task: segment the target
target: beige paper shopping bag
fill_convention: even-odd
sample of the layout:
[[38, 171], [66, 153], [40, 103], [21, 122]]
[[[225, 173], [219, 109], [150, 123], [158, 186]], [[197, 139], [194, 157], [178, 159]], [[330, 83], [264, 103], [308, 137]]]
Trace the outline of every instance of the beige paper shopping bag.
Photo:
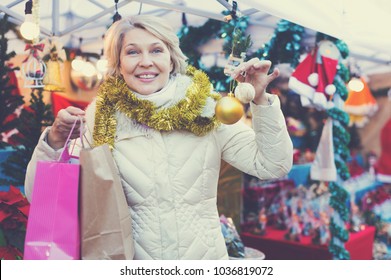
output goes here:
[[108, 145], [104, 145], [89, 149], [83, 149], [80, 154], [81, 173], [80, 198], [81, 240], [81, 258], [93, 260], [104, 259], [133, 259], [134, 253], [134, 246], [132, 232], [132, 221], [117, 169]]

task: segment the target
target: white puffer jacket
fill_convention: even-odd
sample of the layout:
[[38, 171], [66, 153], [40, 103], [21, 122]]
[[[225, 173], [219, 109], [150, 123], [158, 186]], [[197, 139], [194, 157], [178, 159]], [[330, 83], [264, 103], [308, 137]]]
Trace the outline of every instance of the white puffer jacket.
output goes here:
[[[279, 99], [275, 96], [267, 95], [272, 105], [266, 106], [251, 104], [253, 119], [253, 129], [240, 122], [233, 125], [222, 125], [214, 131], [202, 137], [183, 131], [161, 132], [150, 129], [146, 130], [136, 125], [122, 114], [117, 114], [118, 122], [113, 155], [121, 174], [123, 186], [133, 221], [133, 234], [135, 242], [135, 259], [228, 259], [225, 242], [222, 235], [216, 203], [218, 179], [221, 159], [222, 159], [244, 172], [263, 179], [277, 178], [286, 175], [292, 164], [292, 144], [287, 131], [284, 118], [280, 109]], [[26, 195], [30, 199], [33, 186], [36, 160], [51, 160], [57, 158], [60, 152], [52, 150], [44, 140], [46, 132], [44, 132], [29, 164], [26, 179]], [[89, 131], [93, 129], [95, 105], [94, 103], [87, 109], [87, 124]]]

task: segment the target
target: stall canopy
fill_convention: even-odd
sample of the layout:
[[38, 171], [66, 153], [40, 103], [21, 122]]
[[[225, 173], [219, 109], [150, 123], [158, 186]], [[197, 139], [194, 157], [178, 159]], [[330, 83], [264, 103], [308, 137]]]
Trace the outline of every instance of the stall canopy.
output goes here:
[[[391, 2], [387, 0], [332, 0], [324, 1], [302, 0], [236, 0], [238, 14], [249, 17], [250, 30], [256, 46], [260, 46], [269, 40], [279, 20], [285, 19], [306, 27], [307, 39], [309, 44], [317, 31], [342, 39], [347, 43], [351, 52], [350, 56], [355, 59], [363, 74], [367, 74], [391, 72], [391, 33], [389, 29], [391, 25]], [[68, 47], [80, 48], [84, 51], [95, 52], [99, 53], [102, 48], [102, 37], [106, 29], [112, 22], [112, 18], [115, 12], [115, 0], [33, 0], [39, 3], [39, 17], [42, 37], [56, 36]], [[218, 0], [119, 0], [117, 5], [119, 13], [123, 16], [138, 14], [153, 14], [168, 19], [175, 28], [179, 29], [182, 24], [182, 14], [185, 13], [188, 25], [200, 26], [208, 19], [225, 20], [221, 12], [232, 9], [236, 1]], [[0, 15], [8, 14], [11, 21], [19, 25], [24, 21], [25, 0], [1, 0], [0, 7]], [[10, 35], [13, 49], [19, 53], [23, 51], [23, 43], [14, 35]]]

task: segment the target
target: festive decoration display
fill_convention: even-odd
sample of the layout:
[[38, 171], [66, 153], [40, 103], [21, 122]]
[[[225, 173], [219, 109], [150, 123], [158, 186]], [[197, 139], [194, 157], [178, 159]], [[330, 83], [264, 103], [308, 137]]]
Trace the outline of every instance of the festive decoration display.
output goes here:
[[288, 131], [290, 134], [291, 135], [297, 137], [302, 137], [306, 134], [307, 130], [306, 126], [301, 121], [291, 117], [286, 117], [286, 122]]
[[250, 102], [254, 99], [255, 95], [255, 90], [253, 86], [249, 83], [238, 83], [238, 84], [235, 89], [235, 97], [241, 102], [246, 104]]
[[10, 186], [9, 190], [0, 192], [0, 260], [8, 260], [23, 259], [24, 243], [26, 231], [28, 213], [30, 205], [26, 198], [22, 194], [18, 188]]
[[[180, 39], [180, 45], [183, 52], [188, 58], [188, 63], [198, 69], [206, 70], [200, 62], [201, 54], [198, 48], [209, 40], [215, 36], [217, 37], [222, 24], [224, 24], [219, 21], [213, 20], [207, 20], [205, 24], [199, 27], [189, 26], [185, 23], [183, 25], [178, 34], [178, 36]], [[209, 36], [205, 36], [206, 33]]]
[[391, 117], [383, 127], [380, 134], [381, 150], [381, 154], [376, 164], [377, 179], [382, 182], [387, 183], [391, 183], [391, 144], [390, 146], [391, 140]]
[[226, 76], [230, 76], [235, 69], [242, 63], [244, 62], [246, 55], [243, 51], [241, 54], [236, 56], [232, 54], [229, 55], [228, 61], [224, 68], [224, 73]]
[[21, 70], [24, 77], [24, 87], [29, 88], [44, 88], [43, 80], [46, 72], [46, 67], [45, 63], [41, 60], [39, 56], [38, 51], [43, 51], [44, 47], [44, 44], [37, 44], [35, 45], [31, 44], [27, 44], [24, 50], [30, 50], [28, 57], [24, 61]]
[[345, 259], [349, 258], [349, 254], [344, 247], [344, 242], [347, 242], [345, 223], [348, 220], [347, 197], [346, 191], [339, 185], [350, 177], [349, 170], [346, 164], [350, 156], [347, 146], [351, 137], [346, 136], [346, 127], [349, 122], [349, 116], [341, 110], [343, 106], [343, 101], [347, 96], [347, 90], [345, 84], [349, 78], [346, 69], [341, 62], [348, 54], [347, 46], [341, 41], [326, 35], [318, 33], [316, 37], [317, 44], [314, 50], [304, 58], [304, 59], [296, 68], [289, 80], [289, 87], [295, 92], [300, 95], [300, 99], [303, 106], [314, 107], [319, 110], [327, 110], [329, 117], [324, 125], [322, 134], [313, 165], [311, 167], [311, 178], [315, 180], [320, 180], [329, 182], [329, 189], [331, 194], [330, 201], [330, 205], [335, 209], [329, 221], [329, 225], [331, 236], [329, 246], [330, 251], [335, 259]]
[[[233, 124], [240, 120], [244, 113], [243, 105], [239, 101], [246, 103], [250, 102], [255, 96], [255, 89], [250, 83], [241, 83], [239, 87], [235, 91], [235, 95], [232, 92], [236, 82], [233, 78], [230, 82], [230, 91], [227, 96], [224, 97], [217, 102], [215, 110], [217, 119], [225, 124]], [[243, 37], [241, 28], [233, 28], [233, 37], [230, 56], [224, 70], [224, 75], [230, 76], [235, 69], [245, 60], [247, 50], [251, 47], [252, 43], [250, 35], [244, 38]], [[246, 72], [241, 74], [245, 76]]]
[[7, 138], [8, 143], [9, 132], [15, 130], [18, 122], [16, 111], [23, 103], [23, 97], [20, 95], [16, 86], [16, 78], [12, 84], [12, 81], [10, 80], [12, 72], [17, 69], [11, 66], [8, 62], [8, 60], [16, 55], [14, 52], [7, 53], [8, 43], [8, 39], [4, 36], [11, 28], [11, 27], [7, 20], [8, 16], [4, 16], [0, 21], [0, 149], [4, 148], [7, 144], [3, 142], [3, 138]]
[[225, 124], [233, 124], [237, 122], [242, 118], [244, 111], [243, 105], [240, 103], [238, 99], [236, 99], [232, 93], [229, 93], [228, 95], [221, 98], [217, 103], [215, 109], [216, 114], [216, 118], [221, 122]]
[[223, 235], [226, 244], [227, 250], [229, 257], [242, 258], [246, 257], [245, 256], [245, 248], [243, 243], [241, 239], [231, 218], [228, 217], [228, 218], [221, 214], [220, 218], [220, 222]]
[[223, 48], [224, 53], [232, 55], [234, 57], [240, 57], [244, 53], [247, 57], [247, 52], [252, 45], [251, 36], [249, 35], [246, 36], [245, 34], [248, 27], [248, 17], [243, 16], [241, 17], [236, 17], [232, 20], [229, 21], [221, 26], [220, 37], [224, 39], [224, 43]]
[[[320, 245], [328, 245], [331, 236], [329, 227], [330, 223], [332, 210], [328, 204], [330, 195], [324, 183], [315, 183], [310, 186], [299, 185], [295, 186], [294, 181], [285, 179], [270, 181], [261, 181], [256, 178], [246, 174], [244, 182], [243, 201], [243, 218], [242, 231], [249, 232], [258, 235], [267, 235], [269, 231], [279, 230], [284, 232], [284, 239], [296, 242], [301, 242], [303, 238], [310, 239], [313, 244]], [[266, 228], [263, 223], [267, 224]]]
[[[333, 182], [329, 182], [329, 190], [331, 194], [329, 204], [334, 210], [330, 220], [330, 228], [331, 238], [329, 244], [329, 250], [335, 259], [350, 259], [349, 253], [343, 245], [348, 239], [348, 233], [345, 225], [349, 218], [348, 199], [348, 194], [341, 184], [350, 177], [349, 170], [346, 164], [350, 158], [350, 154], [347, 147], [350, 140], [349, 134], [345, 131], [349, 121], [349, 115], [343, 111], [343, 101], [347, 96], [347, 91], [346, 86], [340, 85], [344, 82], [346, 83], [349, 78], [345, 71], [341, 70], [334, 75], [334, 79], [330, 81], [335, 87], [335, 91], [333, 97], [333, 108], [329, 108], [327, 112], [329, 116], [333, 121], [333, 132], [338, 130], [340, 134], [333, 133], [334, 158], [337, 171], [337, 179]], [[333, 43], [336, 47], [340, 55], [337, 67], [343, 68], [341, 60], [346, 58], [349, 52], [345, 43], [341, 41], [326, 35], [318, 33], [316, 39], [323, 42], [326, 40]], [[340, 135], [347, 135], [343, 140]], [[332, 47], [325, 50], [332, 50]], [[335, 63], [333, 61], [333, 68]]]
[[68, 107], [71, 106], [79, 108], [83, 110], [85, 110], [90, 103], [90, 102], [69, 99], [67, 96], [61, 95], [63, 94], [53, 92], [52, 94], [51, 92], [51, 99], [52, 111], [55, 118], [60, 110]]
[[337, 170], [334, 161], [334, 146], [332, 142], [333, 140], [333, 127], [332, 120], [328, 118], [324, 126], [319, 144], [316, 152], [315, 159], [311, 167], [311, 179], [321, 181], [335, 181], [337, 178]]
[[312, 52], [306, 56], [304, 60], [299, 64], [293, 73], [289, 81], [289, 87], [296, 93], [301, 95], [301, 99], [303, 106], [314, 106], [322, 109], [326, 109], [332, 106], [331, 100], [333, 95], [336, 91], [336, 87], [333, 83], [337, 71], [337, 67], [340, 54], [335, 44], [328, 40], [322, 40]]
[[[163, 131], [169, 131], [181, 129], [189, 131], [197, 135], [204, 135], [219, 125], [219, 123], [213, 113], [210, 117], [202, 117], [202, 111], [208, 104], [208, 98], [215, 101], [220, 100], [220, 95], [212, 93], [210, 83], [207, 76], [204, 72], [197, 70], [193, 67], [188, 67], [187, 74], [193, 77], [192, 84], [187, 88], [186, 97], [171, 107], [158, 109], [151, 101], [138, 99], [130, 90], [125, 81], [121, 78], [115, 78], [109, 79], [102, 84], [98, 93], [97, 106], [93, 138], [96, 146], [106, 143], [113, 147], [116, 128], [116, 120], [114, 114], [116, 110], [121, 112], [141, 125]], [[216, 105], [212, 104], [213, 108]]]
[[272, 62], [272, 66], [283, 63], [288, 63], [294, 68], [298, 65], [300, 56], [304, 51], [303, 41], [303, 37], [305, 29], [301, 26], [293, 23], [286, 20], [282, 20], [278, 22], [278, 23], [274, 33], [270, 41], [266, 43], [264, 47], [255, 52], [254, 56], [269, 60]]
[[386, 260], [391, 260], [391, 185], [377, 181], [375, 177], [367, 170], [367, 171], [355, 178], [351, 178], [343, 183], [344, 188], [350, 193], [351, 199], [351, 210], [349, 220], [350, 226], [349, 231], [352, 232], [365, 230], [368, 225], [375, 227], [375, 238], [373, 246], [373, 258], [377, 260], [382, 259]]
[[254, 177], [244, 173], [243, 186], [244, 184], [243, 197], [243, 222], [242, 229], [258, 234], [268, 233], [263, 227], [263, 223], [266, 220], [268, 226], [272, 226], [282, 230], [287, 229], [287, 224], [289, 221], [289, 203], [287, 203], [289, 194], [294, 192], [294, 182], [290, 180], [262, 181]]
[[[231, 44], [230, 53], [227, 64], [226, 65], [224, 69], [224, 74], [228, 76], [230, 76], [233, 71], [242, 63], [243, 63], [246, 57], [246, 53], [249, 48], [251, 47], [252, 43], [250, 36], [251, 35], [247, 35], [247, 37], [244, 37], [242, 32], [240, 28], [234, 28], [232, 37], [233, 36]], [[227, 48], [226, 44], [223, 48], [227, 49]]]
[[42, 59], [46, 65], [46, 73], [43, 79], [44, 90], [61, 92], [65, 90], [62, 82], [61, 73], [61, 69], [60, 62], [64, 62], [64, 58], [59, 54], [62, 50], [62, 46], [53, 38], [50, 40], [46, 40], [48, 41], [46, 45], [49, 49], [47, 54], [44, 54]]
[[9, 185], [22, 186], [24, 185], [26, 170], [28, 164], [42, 132], [44, 128], [52, 124], [53, 118], [50, 105], [45, 104], [43, 101], [43, 88], [38, 89], [33, 89], [32, 93], [31, 93], [30, 106], [23, 108], [19, 117], [20, 121], [17, 127], [19, 134], [13, 135], [14, 141], [21, 144], [15, 147], [14, 147], [16, 151], [9, 156], [6, 162], [2, 163], [3, 173], [11, 179], [0, 180], [0, 185]]
[[[187, 26], [186, 18], [183, 14], [182, 19], [183, 26], [178, 33], [180, 40], [181, 49], [188, 58], [189, 64], [204, 71], [208, 76], [215, 90], [219, 92], [228, 92], [234, 90], [228, 86], [231, 82], [231, 78], [226, 76], [222, 68], [215, 65], [209, 68], [205, 67], [201, 61], [201, 55], [199, 47], [215, 37], [215, 38], [224, 39], [223, 52], [230, 55], [232, 51], [234, 36], [236, 39], [237, 43], [242, 44], [250, 43], [249, 37], [244, 36], [246, 30], [248, 26], [248, 17], [243, 16], [239, 18], [236, 16], [232, 17], [224, 23], [220, 21], [210, 19], [203, 25], [199, 27]], [[234, 51], [239, 53], [238, 56], [240, 58], [241, 49], [244, 49], [239, 45]], [[222, 13], [226, 16], [232, 14], [229, 10]], [[208, 33], [208, 37], [204, 35]]]
[[376, 101], [371, 92], [365, 79], [361, 78], [359, 79], [363, 86], [361, 90], [357, 91], [353, 90], [349, 90], [348, 97], [346, 100], [343, 108], [349, 115], [350, 119], [349, 126], [355, 125], [360, 128], [364, 126], [368, 122], [370, 117], [378, 110], [378, 106]]

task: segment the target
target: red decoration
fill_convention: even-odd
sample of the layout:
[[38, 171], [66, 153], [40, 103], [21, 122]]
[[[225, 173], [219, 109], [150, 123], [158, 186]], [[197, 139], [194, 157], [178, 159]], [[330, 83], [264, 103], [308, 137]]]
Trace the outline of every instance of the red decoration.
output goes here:
[[381, 154], [376, 164], [376, 170], [378, 182], [379, 181], [386, 183], [391, 183], [391, 147], [390, 143], [391, 139], [391, 117], [383, 127], [381, 131], [380, 137], [381, 147]]
[[[29, 203], [17, 187], [10, 186], [9, 191], [5, 192], [4, 191], [0, 192], [0, 230], [5, 238], [5, 243], [0, 244], [0, 259], [20, 259], [23, 257], [22, 248], [24, 239], [25, 231], [27, 224], [27, 219], [30, 207]], [[16, 240], [22, 238], [23, 240]]]
[[44, 49], [45, 44], [34, 44], [36, 45], [30, 44], [26, 44], [25, 48], [25, 52], [26, 50], [30, 50], [30, 54], [23, 62], [23, 63], [27, 61], [30, 55], [31, 55], [35, 58], [38, 59], [38, 51], [41, 51], [41, 53]]
[[54, 116], [56, 117], [59, 111], [68, 107], [71, 106], [77, 107], [83, 110], [89, 105], [89, 102], [81, 101], [71, 100], [61, 95], [57, 94], [53, 92], [51, 96], [52, 100], [52, 108]]

